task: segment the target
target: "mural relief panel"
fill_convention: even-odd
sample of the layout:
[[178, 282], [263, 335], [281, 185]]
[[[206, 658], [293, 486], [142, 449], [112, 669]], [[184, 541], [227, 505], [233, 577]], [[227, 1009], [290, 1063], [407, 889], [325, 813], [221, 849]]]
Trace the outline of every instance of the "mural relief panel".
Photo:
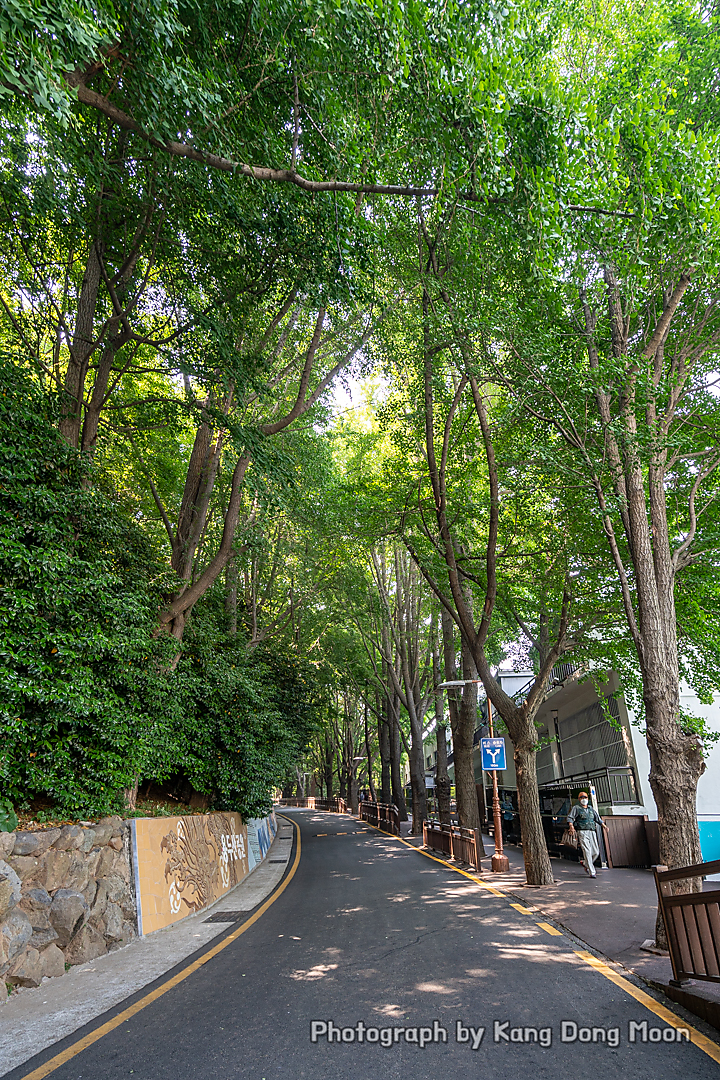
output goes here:
[[208, 906], [241, 881], [249, 873], [247, 829], [238, 813], [223, 812], [174, 818], [142, 818], [133, 820], [133, 851], [140, 934], [148, 934]]

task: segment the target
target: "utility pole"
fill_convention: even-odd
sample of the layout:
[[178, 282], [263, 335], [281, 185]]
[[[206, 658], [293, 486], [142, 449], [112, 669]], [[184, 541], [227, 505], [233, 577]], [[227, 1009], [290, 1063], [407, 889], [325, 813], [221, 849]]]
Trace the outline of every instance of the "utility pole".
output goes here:
[[[492, 769], [494, 833], [495, 851], [491, 860], [491, 868], [493, 872], [504, 873], [509, 872], [509, 861], [503, 849], [501, 812], [497, 780], [497, 771]], [[491, 738], [494, 737], [492, 706], [488, 696], [487, 700], [489, 733]]]

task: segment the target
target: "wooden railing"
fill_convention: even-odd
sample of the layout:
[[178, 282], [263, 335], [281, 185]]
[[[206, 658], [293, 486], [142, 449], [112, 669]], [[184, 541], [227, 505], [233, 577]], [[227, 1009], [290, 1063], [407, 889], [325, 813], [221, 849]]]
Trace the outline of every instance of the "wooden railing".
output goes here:
[[426, 820], [423, 824], [423, 845], [432, 850], [440, 852], [448, 857], [471, 866], [476, 869], [480, 869], [480, 861], [478, 855], [477, 835], [474, 830], [461, 828], [445, 824], [432, 820]]
[[330, 800], [325, 800], [314, 797], [308, 797], [304, 798], [296, 797], [288, 797], [279, 800], [278, 805], [288, 807], [307, 808], [344, 814], [350, 812], [348, 805], [344, 799], [337, 797]]
[[346, 813], [346, 805], [344, 801], [336, 797], [329, 800], [316, 798], [315, 803], [315, 809], [323, 811]]
[[689, 879], [720, 873], [720, 860], [671, 870], [663, 866], [653, 867], [660, 908], [667, 936], [675, 984], [694, 979], [720, 983], [720, 890], [674, 894], [672, 883]]
[[383, 831], [396, 835], [400, 835], [399, 814], [397, 807], [393, 804], [382, 804], [366, 800], [360, 803], [359, 811], [361, 819]]

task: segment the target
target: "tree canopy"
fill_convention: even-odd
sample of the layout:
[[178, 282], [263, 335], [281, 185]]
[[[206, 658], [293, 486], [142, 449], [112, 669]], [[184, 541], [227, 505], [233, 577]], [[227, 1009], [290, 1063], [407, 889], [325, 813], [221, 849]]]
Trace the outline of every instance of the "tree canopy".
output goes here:
[[[535, 782], [536, 714], [561, 657], [595, 672], [619, 669], [647, 728], [664, 863], [699, 861], [693, 796], [711, 734], [679, 706], [681, 677], [707, 701], [720, 686], [717, 575], [719, 273], [717, 14], [682, 0], [663, 5], [618, 1], [602, 9], [560, 1], [385, 4], [383, 0], [112, 5], [69, 0], [57, 5], [5, 4], [0, 49], [0, 326], [2, 778], [11, 800], [45, 799], [70, 814], [130, 804], [149, 780], [252, 815], [269, 807], [273, 789], [315, 780], [353, 800], [362, 785], [405, 808], [401, 763], [408, 763], [414, 828], [426, 814], [423, 745], [429, 729], [452, 733], [460, 822], [478, 827], [471, 759], [478, 704], [474, 686], [444, 709], [437, 687], [443, 677], [479, 678], [514, 743], [529, 879], [547, 880]], [[503, 693], [494, 668], [505, 657], [520, 658], [536, 675], [522, 702]], [[344, 383], [363, 403], [343, 418], [333, 396]]]

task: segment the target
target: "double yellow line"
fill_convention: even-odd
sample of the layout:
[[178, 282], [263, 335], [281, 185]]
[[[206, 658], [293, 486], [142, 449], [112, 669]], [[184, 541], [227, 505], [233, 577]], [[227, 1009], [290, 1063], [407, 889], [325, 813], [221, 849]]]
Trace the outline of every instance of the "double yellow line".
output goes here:
[[31, 1072], [25, 1075], [21, 1080], [42, 1080], [106, 1035], [131, 1019], [135, 1015], [170, 991], [211, 960], [246, 932], [284, 892], [296, 872], [300, 860], [301, 850], [300, 828], [293, 822], [296, 832], [297, 844], [295, 857], [290, 869], [277, 888], [251, 917], [214, 947], [169, 979], [108, 1021], [65, 1049]]

